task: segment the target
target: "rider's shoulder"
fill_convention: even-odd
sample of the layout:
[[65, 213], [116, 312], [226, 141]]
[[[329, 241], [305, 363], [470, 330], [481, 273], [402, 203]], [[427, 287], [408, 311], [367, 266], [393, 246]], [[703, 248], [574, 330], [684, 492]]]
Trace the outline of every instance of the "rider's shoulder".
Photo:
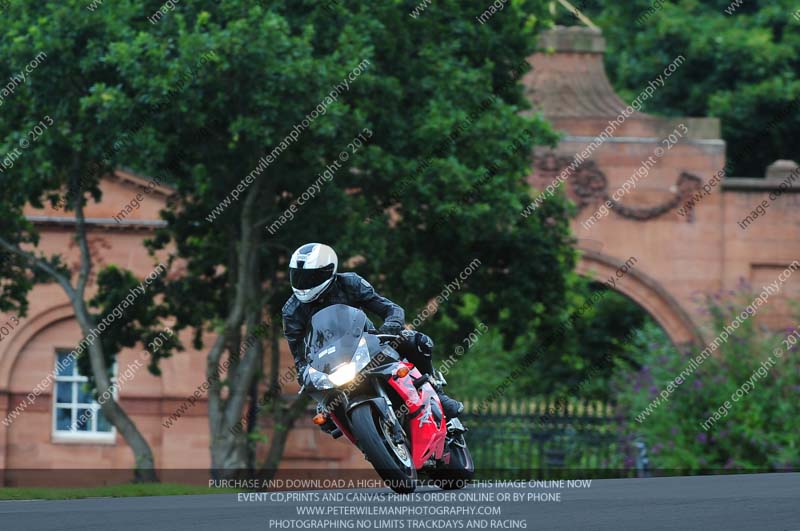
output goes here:
[[371, 289], [372, 287], [370, 283], [362, 277], [356, 273], [352, 272], [347, 272], [338, 274], [341, 283], [348, 288], [353, 289]]
[[300, 302], [294, 294], [285, 303], [282, 309], [282, 315], [289, 315], [293, 314], [296, 309], [300, 306]]

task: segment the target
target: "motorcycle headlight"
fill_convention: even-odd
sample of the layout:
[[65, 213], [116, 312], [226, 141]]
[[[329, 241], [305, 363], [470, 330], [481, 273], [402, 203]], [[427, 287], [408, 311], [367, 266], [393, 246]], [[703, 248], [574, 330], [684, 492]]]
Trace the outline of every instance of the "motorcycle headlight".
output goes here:
[[369, 350], [367, 344], [366, 339], [362, 337], [352, 359], [349, 363], [344, 364], [339, 367], [332, 373], [328, 377], [333, 384], [337, 386], [341, 386], [348, 383], [354, 379], [358, 372], [362, 370], [370, 361]]
[[357, 372], [355, 363], [351, 361], [341, 366], [328, 376], [329, 380], [336, 386], [341, 386], [353, 380]]
[[328, 375], [309, 366], [308, 371], [308, 377], [313, 387], [320, 390], [330, 389], [334, 387], [334, 385], [329, 379]]

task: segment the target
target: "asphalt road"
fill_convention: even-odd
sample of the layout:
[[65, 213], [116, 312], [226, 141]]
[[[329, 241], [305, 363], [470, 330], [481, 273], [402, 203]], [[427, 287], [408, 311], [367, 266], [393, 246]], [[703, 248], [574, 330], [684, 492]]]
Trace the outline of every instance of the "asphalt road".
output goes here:
[[[501, 488], [496, 485], [478, 485], [446, 493], [432, 487], [419, 488], [416, 499], [402, 498], [383, 489], [304, 491], [303, 496], [315, 499], [304, 503], [287, 499], [300, 493], [270, 493], [245, 501], [246, 495], [230, 494], [174, 497], [104, 498], [64, 501], [0, 501], [0, 530], [115, 530], [163, 530], [342, 529], [526, 529], [567, 530], [800, 530], [800, 474], [748, 475], [606, 480], [593, 480], [590, 485], [570, 488]], [[357, 513], [364, 510], [406, 511], [402, 514], [369, 515]], [[322, 514], [314, 516], [298, 514], [298, 507], [315, 508]], [[332, 493], [343, 499], [336, 501], [322, 500]], [[420, 515], [413, 512], [436, 510], [438, 514]]]

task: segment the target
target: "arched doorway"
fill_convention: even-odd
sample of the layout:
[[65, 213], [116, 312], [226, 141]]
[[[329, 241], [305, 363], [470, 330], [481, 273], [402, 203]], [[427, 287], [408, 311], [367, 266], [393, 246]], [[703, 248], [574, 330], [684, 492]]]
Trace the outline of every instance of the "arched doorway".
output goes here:
[[[645, 273], [637, 266], [629, 269], [624, 278], [617, 282], [614, 288], [631, 299], [647, 311], [665, 331], [675, 346], [690, 344], [703, 344], [703, 336], [687, 313], [663, 287]], [[594, 250], [586, 249], [579, 249], [581, 254], [576, 269], [577, 274], [600, 281], [613, 276], [626, 261], [615, 258]]]

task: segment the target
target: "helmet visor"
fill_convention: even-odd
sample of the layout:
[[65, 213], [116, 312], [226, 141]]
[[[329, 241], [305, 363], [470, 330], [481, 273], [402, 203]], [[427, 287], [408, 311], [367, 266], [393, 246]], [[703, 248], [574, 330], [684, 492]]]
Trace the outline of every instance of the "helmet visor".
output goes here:
[[314, 288], [322, 284], [328, 280], [333, 276], [334, 266], [332, 263], [324, 267], [315, 269], [306, 269], [290, 268], [290, 281], [293, 288], [301, 290], [305, 290]]

